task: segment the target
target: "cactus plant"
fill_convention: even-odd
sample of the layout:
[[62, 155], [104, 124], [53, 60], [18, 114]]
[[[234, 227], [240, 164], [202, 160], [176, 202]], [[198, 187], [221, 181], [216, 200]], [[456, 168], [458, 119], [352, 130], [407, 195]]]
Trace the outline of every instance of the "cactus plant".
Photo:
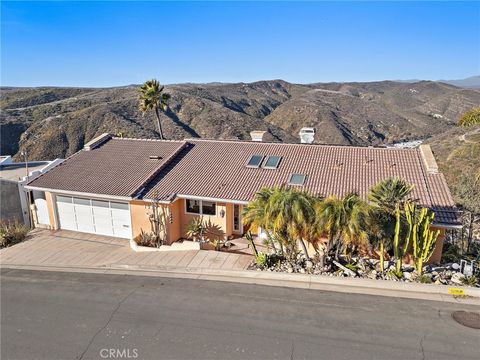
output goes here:
[[434, 213], [427, 208], [418, 209], [415, 203], [408, 201], [405, 204], [405, 217], [408, 224], [408, 228], [406, 236], [406, 244], [413, 243], [413, 250], [412, 255], [417, 272], [422, 275], [423, 263], [430, 259], [434, 251], [437, 239], [439, 234], [439, 230], [431, 230], [431, 224], [434, 219]]
[[[403, 218], [400, 209], [400, 205], [396, 205], [395, 214], [396, 223], [395, 221], [394, 239], [393, 244], [394, 256], [396, 260], [395, 273], [402, 273], [402, 263], [403, 259], [406, 255], [409, 249], [411, 242], [410, 243], [411, 238], [408, 234], [404, 237], [401, 235], [404, 233], [405, 227], [402, 223]], [[407, 201], [405, 204], [409, 202]]]

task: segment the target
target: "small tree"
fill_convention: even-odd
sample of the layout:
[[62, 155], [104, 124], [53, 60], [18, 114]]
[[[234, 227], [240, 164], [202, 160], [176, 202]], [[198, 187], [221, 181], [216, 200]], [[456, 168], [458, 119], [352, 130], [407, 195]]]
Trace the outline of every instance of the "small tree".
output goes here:
[[480, 170], [477, 174], [473, 171], [469, 171], [461, 175], [460, 179], [454, 188], [454, 194], [457, 201], [469, 214], [468, 235], [467, 248], [467, 252], [469, 251], [473, 238], [474, 223], [476, 218], [480, 213]]
[[465, 112], [461, 117], [459, 121], [459, 125], [462, 126], [469, 126], [473, 125], [480, 124], [480, 107], [476, 108], [473, 108]]
[[404, 207], [405, 216], [408, 226], [405, 243], [407, 244], [412, 243], [413, 245], [413, 252], [412, 254], [416, 269], [420, 276], [422, 274], [423, 264], [430, 259], [435, 249], [436, 241], [439, 234], [439, 230], [431, 230], [431, 224], [434, 218], [434, 213], [427, 208], [417, 209], [415, 202], [407, 201]]

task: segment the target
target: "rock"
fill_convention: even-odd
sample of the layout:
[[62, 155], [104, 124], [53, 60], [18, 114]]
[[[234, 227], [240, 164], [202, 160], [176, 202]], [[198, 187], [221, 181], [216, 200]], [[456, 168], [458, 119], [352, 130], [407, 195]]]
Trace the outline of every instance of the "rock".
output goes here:
[[464, 279], [465, 277], [466, 276], [459, 272], [455, 272], [454, 274], [453, 272], [451, 279], [449, 280], [453, 283], [458, 284], [463, 284], [462, 281], [463, 277]]
[[289, 273], [293, 273], [293, 268], [289, 267], [288, 269], [287, 267], [287, 272]]
[[439, 285], [443, 283], [438, 279], [433, 283], [437, 285]]
[[452, 269], [454, 270], [458, 270], [460, 269], [460, 265], [457, 263], [453, 263], [451, 266]]
[[403, 278], [407, 280], [411, 280], [412, 276], [412, 273], [410, 272], [403, 272]]
[[307, 273], [306, 272], [304, 268], [300, 268], [299, 272], [303, 274]]
[[308, 260], [307, 262], [306, 260], [306, 267], [307, 269], [311, 269], [313, 266], [314, 265], [312, 261]]

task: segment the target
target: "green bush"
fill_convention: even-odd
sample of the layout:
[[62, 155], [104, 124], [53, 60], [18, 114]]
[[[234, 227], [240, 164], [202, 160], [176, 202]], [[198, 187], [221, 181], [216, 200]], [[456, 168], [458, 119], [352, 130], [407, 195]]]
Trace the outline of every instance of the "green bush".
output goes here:
[[255, 261], [257, 266], [261, 268], [265, 268], [267, 266], [268, 256], [267, 254], [262, 252], [258, 252], [258, 253], [255, 257]]
[[460, 250], [458, 246], [454, 244], [447, 242], [444, 244], [443, 251], [441, 261], [442, 263], [446, 263], [459, 262], [461, 257], [460, 254]]
[[431, 284], [433, 281], [431, 277], [424, 275], [423, 275], [419, 278], [419, 282], [425, 284]]
[[22, 223], [18, 221], [0, 221], [0, 248], [7, 247], [18, 243], [23, 241], [26, 237], [26, 236], [30, 229]]
[[470, 277], [465, 277], [461, 279], [461, 280], [464, 285], [475, 287], [473, 286], [476, 286], [478, 279], [474, 276], [468, 276]]

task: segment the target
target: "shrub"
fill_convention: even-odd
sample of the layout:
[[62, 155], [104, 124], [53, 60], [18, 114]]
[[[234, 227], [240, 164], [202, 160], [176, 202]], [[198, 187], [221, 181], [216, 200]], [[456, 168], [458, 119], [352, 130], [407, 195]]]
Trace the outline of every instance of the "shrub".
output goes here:
[[18, 243], [23, 241], [26, 237], [26, 236], [30, 229], [22, 223], [18, 221], [0, 221], [0, 248], [7, 247]]
[[268, 254], [260, 252], [258, 252], [258, 253], [255, 257], [255, 261], [257, 266], [262, 269], [265, 268], [273, 266], [279, 262], [280, 261], [284, 259], [284, 258], [275, 254]]
[[148, 233], [141, 230], [141, 233], [137, 236], [134, 239], [137, 245], [141, 246], [156, 247], [157, 245], [157, 240], [156, 236], [152, 232], [148, 232]]
[[476, 286], [478, 279], [474, 276], [469, 276], [461, 279], [462, 283], [465, 285], [474, 287], [475, 286]]
[[480, 124], [480, 108], [472, 108], [464, 113], [460, 119], [459, 121], [459, 125], [462, 126], [469, 126], [477, 124]]
[[419, 282], [422, 283], [427, 284], [431, 284], [433, 281], [431, 277], [424, 275], [423, 275], [419, 277]]
[[255, 261], [257, 266], [261, 268], [263, 268], [267, 266], [268, 256], [266, 253], [259, 252], [255, 257]]
[[458, 246], [454, 244], [448, 242], [444, 244], [444, 245], [441, 262], [444, 263], [459, 262], [460, 258], [460, 250]]

